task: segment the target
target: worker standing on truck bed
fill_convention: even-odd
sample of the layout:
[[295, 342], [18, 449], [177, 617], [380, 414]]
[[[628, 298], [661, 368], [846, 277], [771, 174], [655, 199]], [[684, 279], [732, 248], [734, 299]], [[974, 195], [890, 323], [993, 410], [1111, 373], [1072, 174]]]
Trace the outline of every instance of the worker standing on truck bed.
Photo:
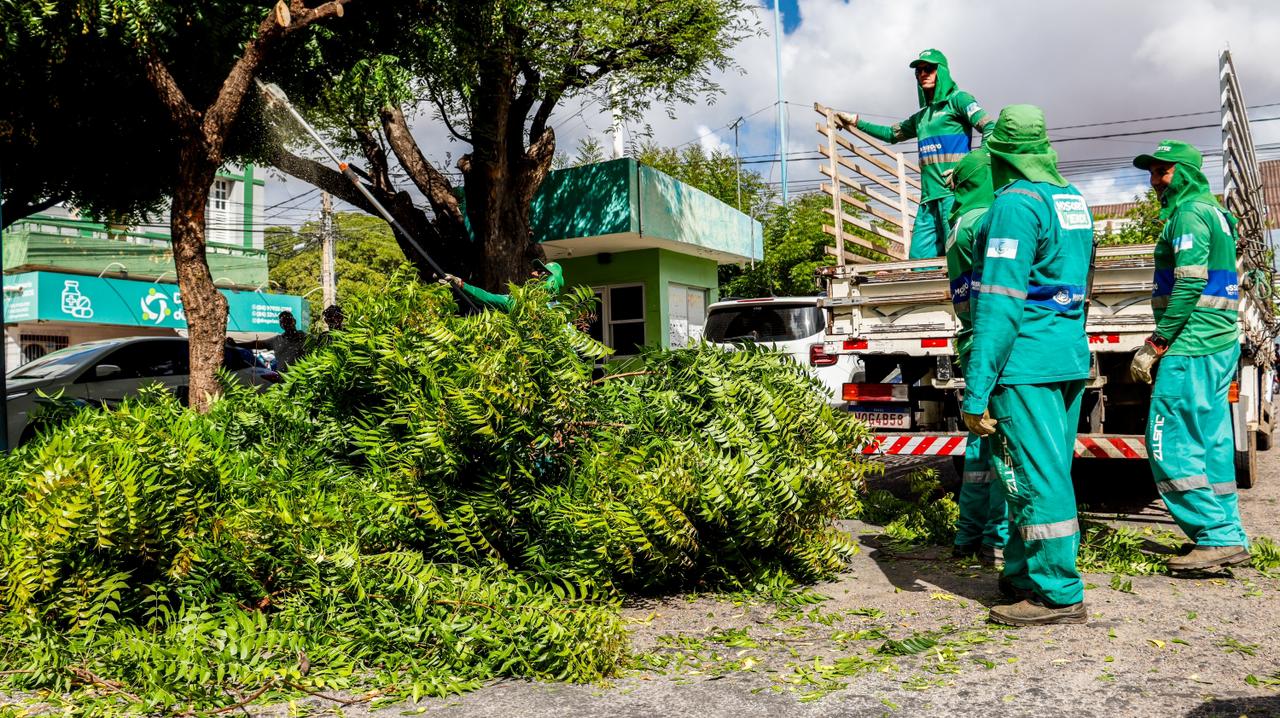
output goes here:
[[965, 373], [966, 387], [962, 408], [965, 425], [979, 436], [991, 436], [992, 465], [1005, 490], [1011, 527], [1004, 553], [1002, 592], [1025, 600], [991, 608], [990, 619], [1013, 626], [1085, 622], [1084, 587], [1075, 565], [1080, 538], [1070, 469], [1084, 385], [1090, 373], [1090, 358], [1084, 323], [1084, 295], [1093, 242], [1091, 213], [1079, 191], [1058, 174], [1056, 153], [1048, 142], [1043, 111], [1032, 105], [1015, 105], [1004, 108], [988, 141], [996, 199], [986, 217], [974, 253], [973, 337]]
[[1237, 318], [1239, 292], [1236, 265], [1236, 219], [1217, 202], [1202, 171], [1202, 153], [1187, 143], [1165, 139], [1153, 153], [1137, 156], [1133, 165], [1150, 172], [1150, 184], [1160, 196], [1164, 228], [1154, 250], [1155, 272], [1152, 304], [1157, 328], [1132, 360], [1131, 376], [1149, 384], [1157, 364], [1146, 436], [1148, 454], [1159, 492], [1175, 521], [1196, 544], [1188, 554], [1169, 559], [1171, 570], [1201, 570], [1243, 563], [1251, 558], [1237, 503], [1233, 435], [1228, 394], [1240, 357]]
[[909, 258], [919, 259], [943, 256], [954, 197], [945, 176], [971, 148], [971, 131], [978, 130], [985, 141], [994, 127], [991, 119], [971, 94], [958, 88], [950, 74], [947, 58], [937, 49], [927, 49], [910, 63], [917, 81], [920, 110], [906, 119], [891, 126], [879, 125], [860, 119], [856, 113], [838, 112], [837, 119], [843, 124], [854, 127], [882, 141], [895, 143], [918, 137], [918, 157], [921, 173], [922, 194], [913, 227]]
[[[946, 243], [946, 260], [953, 308], [960, 327], [956, 337], [956, 356], [963, 370], [971, 347], [972, 331], [970, 305], [973, 250], [979, 226], [995, 199], [992, 185], [990, 156], [985, 148], [979, 148], [965, 156], [956, 166], [950, 178], [955, 200], [950, 219], [953, 227]], [[958, 496], [959, 512], [952, 556], [960, 558], [977, 555], [982, 564], [999, 565], [1008, 534], [1007, 510], [1002, 486], [993, 477], [990, 467], [990, 442], [970, 431], [967, 438], [961, 489]]]

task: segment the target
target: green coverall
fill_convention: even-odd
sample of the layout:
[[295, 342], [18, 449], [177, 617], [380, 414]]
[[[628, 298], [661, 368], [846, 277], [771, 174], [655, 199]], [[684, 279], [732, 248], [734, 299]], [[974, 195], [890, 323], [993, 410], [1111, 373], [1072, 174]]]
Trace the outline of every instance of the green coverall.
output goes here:
[[1070, 469], [1084, 384], [1090, 373], [1090, 356], [1084, 325], [1084, 294], [1093, 240], [1091, 212], [1078, 190], [1061, 178], [1045, 132], [1043, 112], [1025, 104], [1003, 109], [996, 132], [988, 141], [997, 196], [981, 228], [974, 261], [973, 342], [968, 361], [963, 412], [980, 415], [988, 409], [998, 423], [992, 438], [992, 464], [1005, 489], [1011, 528], [1004, 554], [1004, 574], [1018, 590], [1030, 590], [1047, 605], [1065, 606], [1083, 602], [1083, 585], [1076, 567], [1079, 531]]
[[923, 62], [937, 65], [937, 77], [932, 99], [926, 99], [924, 90], [917, 87], [920, 110], [911, 116], [891, 126], [878, 125], [859, 118], [857, 128], [884, 142], [898, 143], [913, 138], [918, 138], [918, 158], [921, 171], [922, 194], [913, 228], [909, 257], [917, 259], [942, 256], [952, 211], [953, 195], [944, 175], [970, 150], [972, 130], [978, 130], [985, 140], [992, 132], [995, 124], [970, 93], [960, 90], [951, 77], [947, 59], [940, 51], [930, 49], [923, 52], [911, 65]]
[[[953, 228], [946, 243], [946, 258], [953, 308], [959, 324], [956, 342], [956, 354], [962, 368], [965, 364], [971, 345], [972, 328], [970, 302], [973, 250], [978, 229], [994, 199], [990, 169], [990, 157], [984, 147], [967, 154], [956, 166], [952, 179], [955, 195], [955, 205], [951, 214]], [[961, 489], [958, 498], [959, 512], [955, 545], [967, 549], [979, 543], [1002, 550], [1008, 538], [1007, 510], [1002, 485], [994, 480], [990, 467], [990, 442], [970, 431], [967, 438]]]
[[1166, 223], [1155, 249], [1155, 277], [1152, 303], [1157, 323], [1155, 334], [1169, 346], [1157, 365], [1146, 435], [1150, 463], [1162, 498], [1179, 527], [1199, 546], [1249, 546], [1237, 505], [1233, 434], [1228, 391], [1237, 369], [1240, 354], [1237, 319], [1239, 292], [1236, 268], [1236, 220], [1216, 201], [1202, 172], [1199, 152], [1185, 143], [1165, 141], [1150, 159], [1175, 161], [1174, 176], [1161, 198]]
[[[463, 282], [459, 289], [465, 294], [473, 299], [483, 307], [489, 309], [507, 312], [512, 308], [513, 302], [510, 295], [493, 293]], [[563, 271], [560, 265], [556, 262], [550, 262], [545, 265], [548, 275], [544, 281], [544, 286], [554, 296], [558, 295], [564, 286]]]

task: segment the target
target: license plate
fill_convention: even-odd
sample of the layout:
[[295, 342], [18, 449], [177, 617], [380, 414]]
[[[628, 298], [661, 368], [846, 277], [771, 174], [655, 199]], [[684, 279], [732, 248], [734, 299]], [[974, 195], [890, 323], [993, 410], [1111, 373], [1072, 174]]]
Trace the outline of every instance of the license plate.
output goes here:
[[869, 409], [853, 406], [849, 406], [850, 414], [870, 427], [875, 428], [909, 429], [912, 425], [910, 408], [906, 407], [900, 408], [881, 408]]

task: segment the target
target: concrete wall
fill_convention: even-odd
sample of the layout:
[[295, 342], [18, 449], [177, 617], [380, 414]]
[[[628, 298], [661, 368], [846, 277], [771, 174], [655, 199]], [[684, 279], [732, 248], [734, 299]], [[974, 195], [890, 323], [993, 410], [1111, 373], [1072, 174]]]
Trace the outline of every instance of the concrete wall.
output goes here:
[[[716, 261], [658, 249], [647, 249], [613, 254], [571, 258], [559, 260], [565, 271], [566, 286], [586, 286], [595, 287], [639, 283], [645, 287], [646, 343], [669, 346], [669, 331], [670, 309], [668, 305], [669, 286], [673, 283], [708, 290], [708, 305], [718, 299], [718, 279]], [[607, 263], [602, 262], [602, 258], [607, 256]]]

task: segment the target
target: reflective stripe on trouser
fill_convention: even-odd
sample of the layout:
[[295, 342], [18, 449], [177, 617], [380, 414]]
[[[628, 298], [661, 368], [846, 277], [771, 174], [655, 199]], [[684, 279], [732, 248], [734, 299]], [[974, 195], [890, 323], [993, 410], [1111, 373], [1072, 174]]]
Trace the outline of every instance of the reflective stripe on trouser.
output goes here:
[[959, 514], [955, 544], [961, 547], [978, 543], [1002, 549], [1008, 537], [1008, 518], [1002, 484], [995, 480], [990, 464], [990, 442], [970, 432], [967, 439], [961, 488], [958, 495]]
[[1248, 546], [1237, 504], [1233, 433], [1228, 393], [1239, 359], [1239, 346], [1234, 347], [1206, 356], [1167, 355], [1160, 360], [1152, 393], [1146, 437], [1149, 459], [1157, 486], [1168, 509], [1179, 526], [1196, 544], [1206, 546]]
[[1009, 537], [1004, 550], [1005, 574], [1019, 589], [1032, 590], [1042, 599], [1061, 606], [1083, 601], [1083, 584], [1076, 567], [1080, 536], [1070, 472], [1084, 381], [998, 386], [991, 396], [989, 408], [999, 425], [992, 439], [992, 466], [1004, 486], [1010, 521]]
[[909, 259], [918, 259], [938, 257], [945, 255], [945, 243], [949, 229], [949, 216], [955, 200], [949, 195], [918, 205], [913, 228], [909, 255]]

